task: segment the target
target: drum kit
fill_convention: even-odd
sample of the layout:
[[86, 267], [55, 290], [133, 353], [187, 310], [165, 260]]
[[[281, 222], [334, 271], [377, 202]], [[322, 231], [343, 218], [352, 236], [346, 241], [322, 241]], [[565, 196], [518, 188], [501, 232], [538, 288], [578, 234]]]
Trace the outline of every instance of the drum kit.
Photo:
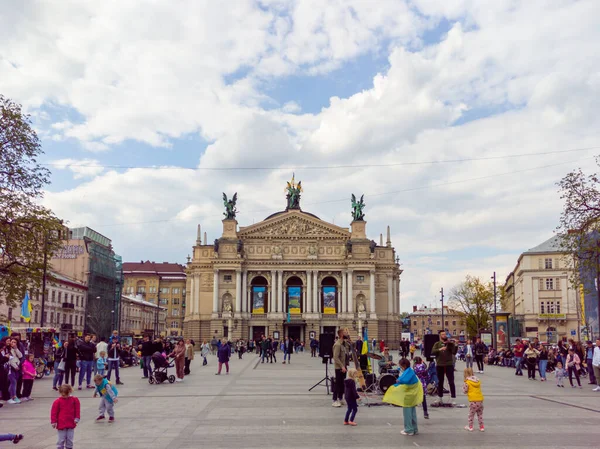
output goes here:
[[[374, 373], [365, 376], [366, 380], [367, 388], [370, 392], [378, 392], [381, 394], [385, 394], [388, 389], [397, 382], [400, 372], [399, 368], [391, 368], [389, 369], [384, 369], [380, 374], [378, 378], [374, 371]], [[382, 356], [375, 353], [367, 353], [366, 357], [376, 360], [382, 360]]]

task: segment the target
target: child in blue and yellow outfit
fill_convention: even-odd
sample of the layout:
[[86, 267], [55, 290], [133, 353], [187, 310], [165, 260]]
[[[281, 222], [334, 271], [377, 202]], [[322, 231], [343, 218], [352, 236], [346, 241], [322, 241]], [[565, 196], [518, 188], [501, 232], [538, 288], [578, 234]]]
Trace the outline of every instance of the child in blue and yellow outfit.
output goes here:
[[388, 403], [403, 407], [404, 423], [404, 429], [400, 434], [410, 436], [418, 434], [418, 429], [416, 411], [416, 406], [422, 403], [423, 399], [423, 388], [421, 383], [413, 370], [410, 366], [410, 361], [404, 357], [399, 363], [402, 372], [396, 384], [388, 389], [382, 401]]
[[96, 386], [96, 389], [94, 393], [94, 397], [100, 395], [101, 399], [99, 409], [99, 415], [95, 421], [100, 421], [105, 419], [105, 413], [108, 413], [109, 417], [109, 423], [114, 423], [114, 406], [118, 401], [117, 396], [119, 391], [105, 378], [99, 374], [94, 377], [94, 382]]

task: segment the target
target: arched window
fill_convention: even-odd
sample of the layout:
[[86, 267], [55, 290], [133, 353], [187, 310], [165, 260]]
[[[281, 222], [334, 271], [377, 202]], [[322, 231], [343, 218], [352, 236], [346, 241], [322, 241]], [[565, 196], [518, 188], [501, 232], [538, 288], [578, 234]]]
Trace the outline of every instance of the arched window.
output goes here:
[[290, 313], [290, 315], [295, 315], [303, 313], [302, 306], [303, 284], [301, 279], [296, 276], [292, 276], [287, 280], [286, 285], [286, 313]]
[[262, 276], [258, 276], [253, 278], [251, 282], [251, 309], [253, 314], [263, 314], [268, 312], [268, 283], [266, 279]]
[[328, 276], [322, 280], [321, 284], [322, 288], [321, 303], [323, 314], [336, 314], [338, 307], [338, 285], [337, 281], [334, 277]]

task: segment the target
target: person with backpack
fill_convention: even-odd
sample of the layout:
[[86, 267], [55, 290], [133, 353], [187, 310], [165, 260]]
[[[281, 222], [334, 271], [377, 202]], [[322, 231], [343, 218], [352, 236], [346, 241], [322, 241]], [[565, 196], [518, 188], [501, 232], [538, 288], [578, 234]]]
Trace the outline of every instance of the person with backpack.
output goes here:
[[475, 359], [478, 369], [477, 373], [484, 374], [484, 362], [483, 362], [485, 355], [488, 351], [487, 347], [481, 340], [481, 338], [477, 338], [475, 345], [474, 344]]

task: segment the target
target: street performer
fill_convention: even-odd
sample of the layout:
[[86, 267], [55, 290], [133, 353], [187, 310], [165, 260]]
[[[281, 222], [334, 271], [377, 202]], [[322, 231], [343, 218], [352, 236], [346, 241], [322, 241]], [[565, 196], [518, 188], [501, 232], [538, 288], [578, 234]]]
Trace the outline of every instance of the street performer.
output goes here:
[[338, 338], [333, 346], [333, 357], [335, 372], [335, 377], [332, 407], [341, 407], [344, 396], [344, 383], [346, 376], [349, 349], [349, 345], [347, 343], [348, 336], [343, 329], [338, 329]]
[[379, 369], [379, 373], [381, 374], [387, 372], [387, 370], [391, 369], [395, 364], [393, 362], [393, 357], [389, 352], [389, 348], [385, 346], [382, 356], [381, 360], [378, 361]]
[[441, 404], [443, 396], [444, 377], [447, 377], [452, 400], [456, 398], [455, 384], [454, 379], [454, 358], [458, 349], [454, 341], [448, 338], [446, 332], [442, 330], [439, 334], [440, 340], [434, 344], [431, 354], [436, 357], [436, 368], [439, 381], [437, 390], [439, 399], [438, 404]]

